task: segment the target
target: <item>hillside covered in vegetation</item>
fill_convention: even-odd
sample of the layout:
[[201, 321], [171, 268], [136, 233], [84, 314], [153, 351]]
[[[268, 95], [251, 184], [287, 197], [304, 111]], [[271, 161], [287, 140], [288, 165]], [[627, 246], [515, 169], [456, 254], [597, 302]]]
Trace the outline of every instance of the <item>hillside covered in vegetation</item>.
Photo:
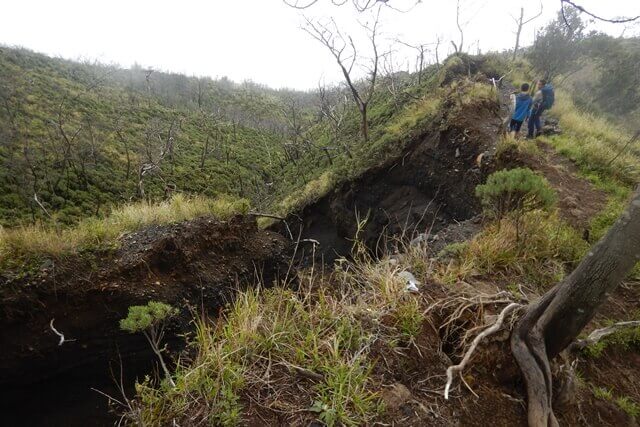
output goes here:
[[[579, 12], [571, 8], [539, 32], [535, 43], [521, 51], [474, 55], [458, 52], [414, 73], [392, 72], [348, 84], [305, 92], [272, 89], [258, 85], [55, 59], [23, 49], [0, 47], [0, 328], [0, 400], [12, 424], [45, 425], [124, 424], [148, 426], [253, 425], [531, 425], [636, 425], [640, 416], [640, 334], [638, 242], [640, 156], [634, 124], [638, 91], [632, 65], [640, 54], [638, 40], [588, 32]], [[545, 77], [554, 83], [556, 102], [544, 116], [545, 125], [536, 139], [523, 139], [504, 129], [512, 114], [511, 95], [522, 85]], [[354, 93], [368, 91], [365, 112]]]

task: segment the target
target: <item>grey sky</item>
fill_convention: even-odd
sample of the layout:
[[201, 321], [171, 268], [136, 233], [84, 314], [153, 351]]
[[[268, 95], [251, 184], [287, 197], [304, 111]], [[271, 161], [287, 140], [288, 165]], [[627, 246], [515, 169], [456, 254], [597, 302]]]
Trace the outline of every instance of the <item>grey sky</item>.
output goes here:
[[[142, 65], [191, 75], [226, 76], [237, 81], [248, 79], [275, 87], [313, 88], [321, 77], [328, 82], [341, 80], [335, 64], [323, 47], [300, 29], [303, 21], [301, 13], [284, 5], [281, 0], [187, 0], [175, 1], [153, 0], [112, 0], [108, 2], [73, 0], [4, 0], [0, 23], [0, 43], [27, 47], [37, 51], [72, 59], [94, 59], [127, 67], [136, 62]], [[514, 24], [509, 14], [516, 15], [523, 4], [526, 15], [535, 14], [540, 4], [534, 0], [463, 0], [465, 29], [465, 50], [475, 53], [479, 47], [482, 51], [510, 48], [514, 42]], [[435, 41], [437, 34], [442, 37], [441, 57], [451, 52], [450, 39], [457, 40], [454, 0], [423, 0], [422, 4], [405, 14], [383, 9], [382, 28], [384, 43], [389, 45], [396, 36], [410, 43], [427, 43]], [[356, 20], [366, 21], [369, 16], [355, 13], [349, 5], [341, 8], [320, 4], [303, 12], [310, 17], [335, 17], [341, 27], [358, 41], [362, 30]], [[640, 6], [639, 0], [579, 0], [580, 4], [606, 17], [639, 14]], [[531, 43], [535, 31], [555, 16], [559, 8], [560, 0], [543, 0], [544, 15], [525, 28], [522, 38], [525, 45]], [[406, 68], [413, 53], [396, 46], [394, 57], [402, 68]], [[599, 24], [598, 29], [619, 35], [623, 27]], [[636, 26], [627, 30], [627, 35], [639, 33]], [[412, 0], [393, 0], [400, 4], [408, 4]]]

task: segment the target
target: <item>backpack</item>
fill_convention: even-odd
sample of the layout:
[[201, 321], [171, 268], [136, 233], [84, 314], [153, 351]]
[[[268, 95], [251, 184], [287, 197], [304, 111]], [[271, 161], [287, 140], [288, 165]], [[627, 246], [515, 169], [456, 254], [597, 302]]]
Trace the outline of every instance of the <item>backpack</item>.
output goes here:
[[555, 100], [555, 96], [553, 86], [549, 84], [546, 84], [541, 90], [543, 98], [542, 103], [543, 107], [546, 109], [550, 109], [553, 105]]

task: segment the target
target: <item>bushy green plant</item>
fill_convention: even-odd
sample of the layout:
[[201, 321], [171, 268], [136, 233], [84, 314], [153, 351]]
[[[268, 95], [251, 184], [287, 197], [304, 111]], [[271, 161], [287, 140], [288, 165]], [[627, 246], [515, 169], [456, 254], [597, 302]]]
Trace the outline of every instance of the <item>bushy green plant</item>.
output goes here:
[[476, 195], [480, 200], [489, 215], [500, 220], [508, 214], [512, 214], [515, 221], [516, 231], [516, 240], [520, 240], [520, 220], [523, 214], [537, 209], [548, 210], [555, 204], [556, 196], [546, 179], [527, 168], [513, 168], [515, 169], [497, 171], [489, 176], [486, 183], [476, 187]]
[[130, 306], [128, 312], [128, 316], [120, 321], [120, 328], [128, 332], [133, 333], [141, 332], [146, 337], [154, 352], [159, 359], [162, 368], [169, 383], [175, 388], [175, 384], [167, 367], [162, 354], [165, 348], [160, 346], [164, 335], [164, 329], [167, 321], [178, 313], [176, 309], [165, 303], [154, 301], [150, 301], [147, 305], [141, 306]]
[[522, 213], [538, 209], [548, 209], [554, 205], [556, 198], [555, 192], [544, 178], [527, 168], [514, 168], [516, 169], [498, 171], [490, 175], [485, 184], [476, 186], [476, 194], [488, 212], [497, 218], [501, 218], [510, 212], [517, 212]]
[[128, 312], [128, 316], [120, 321], [120, 328], [128, 332], [134, 333], [137, 332], [144, 332], [161, 324], [177, 313], [177, 310], [167, 304], [161, 302], [151, 301], [147, 305], [141, 306], [130, 306]]

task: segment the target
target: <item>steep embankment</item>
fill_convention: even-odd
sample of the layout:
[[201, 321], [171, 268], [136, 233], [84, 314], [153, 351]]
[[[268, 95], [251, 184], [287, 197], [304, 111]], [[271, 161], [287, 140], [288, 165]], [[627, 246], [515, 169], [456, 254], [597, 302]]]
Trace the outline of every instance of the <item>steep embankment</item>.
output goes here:
[[[588, 250], [581, 231], [602, 215], [604, 198], [601, 186], [595, 179], [589, 184], [582, 169], [545, 146], [498, 139], [501, 120], [493, 120], [492, 111], [497, 109], [497, 102], [485, 103], [486, 97], [467, 97], [467, 102], [447, 104], [446, 99], [459, 99], [455, 91], [444, 99], [446, 107], [432, 126], [421, 129], [395, 156], [340, 182], [299, 211], [302, 236], [318, 239], [325, 250], [347, 250], [357, 228], [356, 209], [375, 223], [361, 232], [370, 246], [384, 229], [400, 231], [406, 222], [422, 232], [433, 220], [445, 222], [476, 213], [478, 208], [472, 194], [476, 183], [494, 168], [533, 167], [558, 194], [558, 204], [548, 210], [531, 210], [520, 223], [522, 235], [517, 233], [513, 217], [476, 225], [480, 233], [469, 241], [445, 248], [442, 255], [434, 255], [431, 245], [406, 245], [403, 252], [371, 257], [365, 250], [327, 271], [314, 265], [301, 273], [301, 290], [276, 287], [266, 292], [242, 292], [221, 320], [225, 327], [201, 325], [201, 333], [192, 343], [199, 351], [174, 373], [177, 386], [169, 389], [148, 384], [140, 388], [136, 402], [125, 412], [131, 423], [204, 425], [212, 422], [241, 425], [307, 425], [320, 422], [330, 425], [367, 425], [377, 423], [423, 426], [423, 425], [521, 425], [526, 423], [526, 402], [520, 372], [509, 350], [510, 328], [517, 315], [507, 317], [497, 333], [483, 339], [461, 375], [452, 374], [448, 400], [442, 399], [447, 368], [462, 361], [462, 356], [478, 333], [494, 325], [501, 311], [515, 303], [523, 306], [535, 300], [563, 277]], [[620, 365], [626, 375], [635, 375], [631, 368], [638, 357], [630, 357], [627, 364], [620, 357], [638, 346], [637, 329], [566, 356], [554, 364], [554, 396], [559, 398], [553, 403], [563, 425], [588, 425], [595, 419], [599, 425], [634, 425], [637, 407], [633, 381], [622, 377], [604, 378]], [[604, 316], [627, 319], [629, 307], [638, 299], [624, 288], [614, 296], [589, 329], [600, 326]], [[408, 292], [407, 280], [420, 282], [417, 291]], [[441, 216], [427, 208], [430, 201], [440, 207]], [[604, 386], [615, 383], [615, 394]], [[432, 221], [422, 220], [425, 209]], [[611, 310], [623, 303], [625, 310]], [[446, 191], [438, 196], [438, 184]], [[409, 198], [418, 201], [414, 210]]]
[[318, 240], [324, 258], [331, 261], [335, 256], [348, 254], [356, 236], [371, 249], [385, 252], [391, 240], [399, 237], [412, 239], [421, 234], [429, 235], [431, 240], [438, 232], [452, 223], [467, 220], [480, 213], [480, 206], [474, 195], [475, 189], [495, 167], [496, 142], [501, 131], [500, 104], [497, 99], [505, 96], [491, 86], [485, 75], [480, 73], [471, 80], [460, 80], [446, 90], [438, 112], [428, 124], [406, 141], [403, 149], [380, 164], [365, 170], [348, 180], [339, 184], [316, 201], [306, 206], [289, 220], [295, 230], [302, 226], [302, 238]]
[[[186, 307], [214, 315], [236, 288], [254, 283], [257, 276], [262, 284], [270, 284], [283, 270], [285, 243], [281, 236], [258, 230], [252, 221], [236, 218], [223, 223], [207, 218], [170, 225], [152, 225], [117, 238], [98, 220], [85, 222], [82, 234], [64, 230], [16, 229], [4, 235], [3, 249], [15, 246], [21, 253], [9, 254], [0, 281], [0, 326], [8, 332], [0, 340], [4, 350], [0, 358], [0, 385], [4, 386], [3, 404], [16, 422], [84, 423], [92, 406], [99, 405], [101, 413], [106, 413], [105, 400], [89, 392], [90, 387], [111, 391], [109, 365], [122, 359], [126, 376], [124, 388], [130, 389], [134, 376], [149, 372], [154, 358], [142, 336], [128, 335], [118, 329], [118, 320], [124, 317], [129, 306], [159, 300], [183, 307], [181, 321], [174, 325], [173, 335], [186, 330], [190, 315]], [[468, 67], [460, 60], [440, 74], [431, 75], [431, 85], [437, 85], [435, 92], [423, 94], [405, 110], [389, 99], [373, 117], [381, 123], [373, 149], [361, 143], [357, 148], [364, 156], [351, 162], [328, 159], [331, 167], [359, 167], [341, 176], [353, 177], [334, 191], [333, 205], [339, 205], [344, 223], [330, 226], [346, 229], [337, 238], [352, 238], [348, 211], [378, 205], [374, 229], [368, 230], [368, 243], [383, 225], [382, 211], [391, 211], [395, 221], [390, 233], [398, 232], [401, 216], [410, 217], [407, 226], [425, 225], [442, 208], [442, 223], [470, 216], [478, 207], [469, 198], [475, 183], [479, 182], [487, 164], [478, 161], [478, 154], [491, 148], [498, 125], [496, 95], [483, 74], [461, 80], [440, 79], [461, 66], [466, 74]], [[103, 181], [102, 173], [114, 167], [135, 181], [133, 164], [154, 160], [152, 147], [169, 156], [161, 159], [171, 177], [183, 172], [193, 178], [193, 169], [184, 170], [195, 158], [193, 148], [170, 145], [187, 134], [188, 121], [174, 121], [173, 112], [149, 99], [129, 100], [137, 112], [146, 111], [146, 116], [167, 117], [166, 126], [147, 127], [146, 141], [155, 145], [140, 146], [138, 160], [128, 163], [134, 150], [120, 134], [129, 129], [133, 136], [143, 130], [136, 114], [132, 114], [116, 129], [95, 125], [94, 120], [110, 120], [114, 111], [103, 104], [125, 96], [121, 88], [108, 87], [98, 94], [84, 86], [94, 81], [69, 83], [65, 74], [74, 70], [73, 66], [56, 77], [62, 89], [78, 96], [68, 104], [78, 111], [65, 107], [69, 94], [63, 96], [61, 105], [36, 99], [22, 104], [24, 74], [16, 73], [20, 84], [10, 100], [19, 113], [9, 135], [11, 146], [0, 154], [15, 159], [27, 131], [33, 133], [35, 143], [44, 143], [46, 128], [51, 124], [53, 143], [38, 161], [39, 167], [19, 169], [32, 177], [19, 182], [7, 175], [4, 182], [21, 186], [21, 192], [8, 192], [27, 201], [33, 188], [39, 196], [38, 216], [51, 208], [54, 217], [66, 214], [79, 203], [75, 198], [99, 193], [91, 184]], [[72, 235], [80, 239], [67, 245], [52, 245], [57, 251], [30, 253], [31, 246], [39, 248], [47, 245], [23, 246], [29, 238], [59, 239]], [[107, 136], [123, 143], [106, 162], [99, 161], [105, 154], [92, 143]], [[41, 89], [51, 90], [52, 79], [36, 67], [52, 65], [45, 61], [29, 71]], [[164, 186], [167, 175], [159, 173], [144, 184], [146, 192], [154, 188], [153, 179]], [[321, 202], [306, 207], [311, 223], [320, 208]], [[233, 138], [242, 130], [235, 124], [222, 132]], [[64, 409], [73, 404], [78, 417], [65, 419]], [[370, 197], [348, 199], [347, 188], [354, 194], [368, 192]], [[104, 106], [109, 111], [95, 119], [90, 113]], [[309, 161], [321, 172], [323, 164], [315, 161], [311, 152]], [[46, 115], [58, 114], [58, 122], [46, 122]], [[55, 330], [65, 334], [65, 341], [60, 346]], [[113, 181], [109, 190], [119, 191], [121, 181]], [[32, 127], [24, 121], [42, 115]], [[72, 128], [78, 140], [66, 141]], [[7, 73], [11, 74], [17, 64], [9, 64]], [[375, 155], [393, 153], [378, 161]], [[63, 163], [51, 160], [59, 153]], [[28, 148], [22, 161], [30, 161]], [[173, 350], [180, 343], [170, 339]], [[386, 134], [386, 126], [396, 130]], [[38, 406], [39, 412], [28, 412]]]
[[[286, 241], [280, 235], [258, 229], [253, 219], [237, 216], [225, 222], [208, 216], [171, 225], [151, 226], [121, 237], [118, 250], [88, 251], [65, 258], [48, 260], [34, 271], [8, 276], [0, 276], [0, 327], [3, 331], [0, 338], [0, 381], [3, 412], [13, 425], [86, 425], [87, 420], [99, 416], [94, 425], [108, 424], [107, 401], [89, 388], [95, 388], [118, 395], [112, 377], [119, 378], [121, 367], [125, 372], [124, 385], [129, 392], [135, 378], [150, 374], [154, 356], [142, 335], [128, 334], [118, 328], [118, 321], [126, 316], [128, 307], [154, 300], [163, 301], [181, 308], [181, 319], [173, 325], [170, 336], [171, 350], [176, 351], [184, 345], [177, 334], [190, 330], [191, 315], [203, 311], [214, 316], [234, 292], [257, 281], [269, 286], [287, 272]], [[65, 335], [65, 341], [61, 345], [51, 326]]]

